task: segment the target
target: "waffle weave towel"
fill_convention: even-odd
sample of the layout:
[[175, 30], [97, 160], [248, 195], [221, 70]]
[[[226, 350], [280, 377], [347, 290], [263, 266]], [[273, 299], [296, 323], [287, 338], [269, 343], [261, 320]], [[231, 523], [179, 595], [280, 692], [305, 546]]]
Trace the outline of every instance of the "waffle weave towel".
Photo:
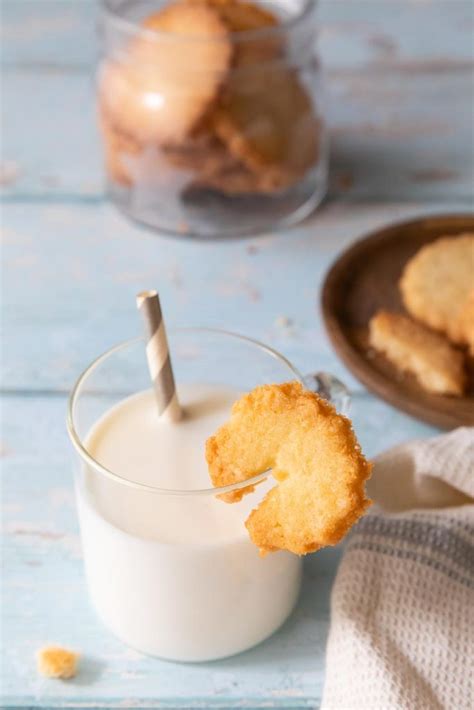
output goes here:
[[331, 622], [327, 653], [327, 668], [322, 710], [472, 710], [474, 706], [474, 428], [461, 428], [449, 434], [429, 440], [413, 442], [391, 450], [377, 458], [369, 491], [376, 504], [355, 529], [348, 542], [334, 585], [331, 602]]

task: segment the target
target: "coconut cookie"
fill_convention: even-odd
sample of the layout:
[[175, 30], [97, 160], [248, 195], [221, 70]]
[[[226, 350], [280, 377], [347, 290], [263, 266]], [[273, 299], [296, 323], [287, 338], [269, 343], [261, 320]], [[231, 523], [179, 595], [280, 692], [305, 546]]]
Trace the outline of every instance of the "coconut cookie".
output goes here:
[[[252, 511], [246, 523], [251, 538], [263, 554], [282, 549], [301, 555], [338, 542], [370, 505], [363, 486], [370, 475], [371, 466], [363, 456], [349, 420], [336, 412], [333, 406], [315, 394], [305, 390], [298, 381], [284, 384], [259, 386], [233, 405], [231, 419], [206, 443], [206, 456], [213, 485], [220, 486], [243, 481], [270, 468], [278, 484], [267, 493], [257, 508]], [[247, 488], [222, 496], [229, 502], [236, 501], [254, 488]]]
[[[160, 145], [180, 143], [190, 135], [214, 102], [232, 59], [232, 47], [227, 26], [217, 11], [205, 2], [190, 3], [179, 1], [167, 6], [146, 19], [142, 26], [150, 31], [131, 43], [122, 61], [109, 62], [103, 66], [99, 80], [100, 100], [110, 118], [118, 128], [141, 143], [153, 142]], [[159, 32], [166, 33], [166, 37], [160, 37]]]
[[459, 236], [441, 238], [425, 246], [407, 263], [400, 281], [400, 289], [405, 306], [411, 315], [426, 325], [447, 335], [452, 342], [461, 344], [465, 341], [459, 319], [461, 311], [467, 302], [474, 285], [474, 234], [464, 234]]
[[400, 371], [413, 373], [426, 391], [440, 394], [462, 395], [465, 385], [464, 361], [462, 353], [456, 349], [441, 335], [400, 314], [380, 311], [371, 320], [369, 326], [369, 342], [377, 350], [383, 353]]

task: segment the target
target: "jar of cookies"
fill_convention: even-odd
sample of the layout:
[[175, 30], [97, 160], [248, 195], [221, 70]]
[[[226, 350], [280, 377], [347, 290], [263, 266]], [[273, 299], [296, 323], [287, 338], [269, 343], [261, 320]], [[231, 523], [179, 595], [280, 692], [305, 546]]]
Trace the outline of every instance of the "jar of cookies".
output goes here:
[[159, 231], [198, 237], [223, 237], [251, 234], [298, 221], [311, 212], [324, 196], [327, 180], [328, 150], [319, 64], [315, 50], [315, 0], [103, 0], [102, 29], [103, 50], [97, 78], [98, 110], [110, 197], [127, 215]]

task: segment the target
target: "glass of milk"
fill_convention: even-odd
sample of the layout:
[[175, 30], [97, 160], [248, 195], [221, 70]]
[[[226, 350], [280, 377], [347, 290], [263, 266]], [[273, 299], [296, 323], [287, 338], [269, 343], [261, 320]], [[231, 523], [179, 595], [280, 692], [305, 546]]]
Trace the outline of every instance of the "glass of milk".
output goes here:
[[[78, 455], [76, 469], [76, 488], [84, 559], [90, 596], [99, 617], [118, 638], [139, 651], [170, 660], [196, 662], [221, 658], [246, 650], [268, 637], [286, 620], [297, 600], [301, 582], [301, 558], [282, 550], [262, 558], [248, 536], [244, 521], [274, 482], [261, 474], [256, 489], [239, 503], [229, 504], [217, 498], [219, 493], [244, 487], [248, 482], [217, 489], [211, 486], [204, 453], [205, 441], [228, 418], [232, 404], [243, 393], [260, 384], [303, 379], [291, 363], [275, 351], [258, 342], [231, 333], [206, 329], [181, 329], [168, 333], [179, 399], [185, 416], [177, 425], [159, 419], [149, 380], [143, 339], [125, 341], [97, 358], [79, 378], [69, 399], [68, 430]], [[325, 392], [329, 386], [327, 378], [322, 385]], [[314, 389], [314, 379], [305, 380]]]

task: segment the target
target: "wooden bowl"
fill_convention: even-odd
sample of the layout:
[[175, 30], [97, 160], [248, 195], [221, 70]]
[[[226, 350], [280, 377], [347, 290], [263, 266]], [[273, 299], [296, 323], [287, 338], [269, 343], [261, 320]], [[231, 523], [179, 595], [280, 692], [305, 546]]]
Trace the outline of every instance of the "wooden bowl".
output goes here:
[[449, 429], [464, 425], [474, 425], [474, 393], [471, 383], [467, 396], [455, 397], [432, 394], [425, 391], [412, 375], [399, 373], [383, 355], [374, 352], [368, 344], [368, 323], [373, 314], [381, 308], [400, 312], [404, 310], [398, 288], [398, 282], [405, 263], [423, 245], [442, 236], [456, 236], [463, 232], [474, 232], [474, 214], [456, 214], [452, 215], [434, 215], [397, 224], [378, 230], [353, 245], [338, 258], [327, 275], [322, 292], [322, 309], [324, 321], [331, 341], [336, 351], [353, 374], [369, 389], [396, 407], [418, 418], [441, 428]]

